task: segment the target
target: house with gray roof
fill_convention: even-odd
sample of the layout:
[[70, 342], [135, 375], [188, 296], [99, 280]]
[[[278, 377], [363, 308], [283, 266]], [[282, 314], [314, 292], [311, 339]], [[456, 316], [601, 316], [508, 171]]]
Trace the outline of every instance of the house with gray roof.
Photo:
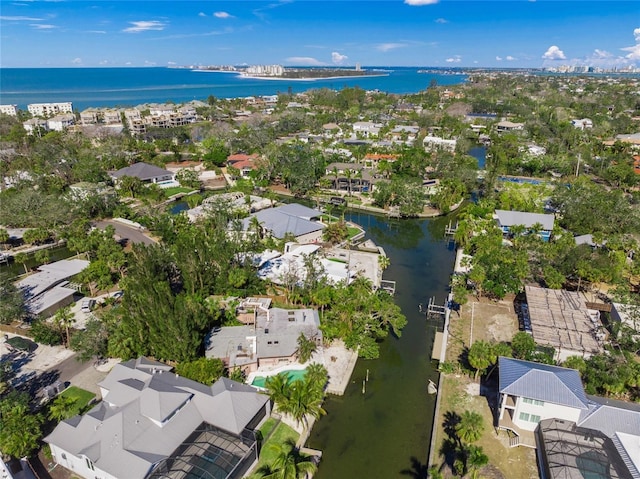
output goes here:
[[139, 162], [111, 173], [110, 176], [116, 181], [125, 176], [134, 177], [139, 179], [145, 183], [159, 183], [167, 181], [174, 181], [174, 173], [154, 165], [142, 162]]
[[302, 333], [308, 339], [314, 341], [318, 346], [322, 346], [322, 336], [318, 312], [312, 309], [300, 309], [290, 310], [279, 308], [265, 308], [255, 307], [254, 312], [254, 323], [241, 326], [222, 327], [219, 331], [214, 330], [208, 337], [206, 343], [206, 357], [222, 359], [230, 369], [241, 368], [247, 373], [253, 372], [261, 368], [269, 368], [290, 363], [296, 363], [299, 346], [298, 339]]
[[247, 218], [242, 221], [244, 231], [250, 229], [254, 218], [257, 220], [265, 234], [270, 235], [278, 239], [284, 239], [287, 234], [294, 235], [296, 243], [311, 243], [320, 241], [322, 237], [322, 233], [325, 225], [319, 221], [322, 214], [321, 212], [304, 206], [299, 204], [288, 204], [274, 208], [265, 209], [252, 214]]
[[640, 405], [585, 394], [579, 374], [576, 370], [504, 357], [499, 357], [499, 374], [498, 428], [510, 431], [513, 435], [510, 442], [512, 446], [521, 445], [538, 448], [539, 468], [544, 478], [553, 479], [596, 477], [640, 479]]
[[269, 399], [250, 386], [223, 377], [210, 387], [171, 373], [171, 367], [142, 357], [116, 365], [99, 385], [104, 399], [87, 413], [61, 422], [45, 440], [51, 447], [52, 456], [56, 463], [87, 479], [126, 479], [194, 477], [203, 478], [241, 478], [258, 458], [258, 448], [254, 431], [270, 413]]
[[549, 241], [554, 224], [555, 218], [553, 214], [544, 214], [515, 211], [501, 210], [495, 210], [494, 218], [496, 219], [503, 233], [509, 235], [513, 226], [523, 226], [526, 230], [530, 230], [535, 226], [539, 225], [541, 227], [538, 233], [541, 238], [545, 241]]
[[69, 286], [69, 279], [78, 274], [88, 267], [91, 262], [74, 258], [73, 260], [62, 260], [49, 264], [40, 266], [37, 273], [27, 276], [16, 283], [16, 287], [22, 291], [28, 313], [32, 316], [49, 316], [59, 309], [72, 303], [81, 296], [76, 289]]

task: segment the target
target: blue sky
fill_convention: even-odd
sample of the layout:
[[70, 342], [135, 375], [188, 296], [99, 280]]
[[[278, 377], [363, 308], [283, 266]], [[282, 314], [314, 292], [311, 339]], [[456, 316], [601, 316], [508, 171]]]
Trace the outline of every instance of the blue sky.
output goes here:
[[640, 64], [640, 1], [564, 1], [546, 0], [528, 1], [398, 0], [390, 1], [368, 0], [276, 0], [260, 2], [239, 0], [229, 1], [66, 1], [0, 0], [0, 67], [63, 67], [257, 64], [371, 66], [535, 67], [574, 64], [608, 67]]

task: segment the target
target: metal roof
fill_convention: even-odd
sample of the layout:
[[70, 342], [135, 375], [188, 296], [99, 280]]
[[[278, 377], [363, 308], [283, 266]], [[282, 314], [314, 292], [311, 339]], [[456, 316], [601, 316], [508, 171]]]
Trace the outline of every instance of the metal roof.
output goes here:
[[501, 226], [507, 226], [522, 225], [528, 228], [533, 227], [535, 224], [540, 223], [543, 229], [549, 231], [553, 229], [555, 216], [552, 214], [544, 214], [515, 211], [501, 210], [495, 210], [495, 214]]
[[251, 217], [255, 217], [265, 230], [270, 231], [273, 236], [279, 239], [283, 239], [288, 232], [297, 237], [324, 229], [324, 224], [316, 222], [310, 221], [310, 218], [319, 217], [321, 213], [310, 208], [295, 204], [291, 204], [275, 208], [271, 208], [260, 211], [243, 220], [243, 225], [244, 229], [249, 229], [251, 222]]
[[585, 410], [590, 406], [585, 394], [579, 374], [577, 370], [503, 357], [499, 357], [499, 389], [500, 393], [523, 397]]

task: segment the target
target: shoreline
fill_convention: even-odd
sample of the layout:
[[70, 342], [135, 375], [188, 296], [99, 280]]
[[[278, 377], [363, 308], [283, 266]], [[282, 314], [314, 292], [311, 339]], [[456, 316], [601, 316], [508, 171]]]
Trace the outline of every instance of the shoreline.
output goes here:
[[307, 81], [309, 82], [316, 81], [339, 79], [366, 78], [390, 76], [389, 72], [380, 73], [374, 74], [375, 73], [364, 75], [344, 75], [321, 77], [312, 77], [292, 78], [286, 77], [266, 76], [254, 75], [239, 71], [214, 70], [198, 69], [192, 69], [191, 71], [203, 73], [231, 73], [236, 74], [239, 78], [248, 79], [283, 81]]

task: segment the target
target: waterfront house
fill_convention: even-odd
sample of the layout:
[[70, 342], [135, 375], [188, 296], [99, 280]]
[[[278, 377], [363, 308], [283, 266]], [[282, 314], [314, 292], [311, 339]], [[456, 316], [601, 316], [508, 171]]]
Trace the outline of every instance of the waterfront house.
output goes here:
[[246, 309], [253, 309], [253, 321], [249, 324], [242, 326], [232, 326], [214, 329], [209, 335], [206, 342], [206, 356], [223, 360], [228, 368], [232, 369], [239, 368], [248, 373], [261, 369], [269, 369], [298, 362], [299, 338], [302, 333], [308, 340], [314, 341], [318, 347], [322, 346], [322, 336], [318, 312], [311, 309], [298, 309], [292, 310], [265, 307], [264, 302], [257, 301], [244, 303]]
[[171, 477], [192, 477], [241, 478], [258, 458], [258, 445], [254, 431], [270, 413], [269, 399], [252, 387], [222, 377], [210, 387], [173, 374], [170, 366], [142, 357], [116, 365], [105, 379], [99, 384], [103, 399], [86, 414], [62, 421], [45, 440], [50, 446], [53, 460], [76, 475], [88, 479], [159, 479]]
[[326, 175], [324, 178], [332, 183], [330, 188], [337, 191], [350, 192], [359, 192], [363, 193], [368, 192], [372, 192], [375, 180], [368, 169], [367, 171], [364, 164], [350, 163], [342, 163], [336, 162], [328, 165], [325, 171]]
[[256, 219], [262, 230], [263, 234], [269, 235], [278, 239], [283, 239], [288, 235], [292, 235], [297, 243], [311, 243], [320, 241], [325, 225], [320, 222], [321, 212], [301, 205], [293, 203], [273, 208], [265, 209], [252, 214], [249, 217], [242, 220], [243, 230], [249, 230]]
[[457, 144], [457, 139], [446, 139], [429, 135], [424, 137], [423, 141], [423, 145], [426, 151], [431, 151], [437, 149], [441, 149], [454, 152]]
[[17, 116], [17, 105], [13, 104], [2, 104], [4, 105], [0, 105], [0, 114], [4, 114], [10, 116]]
[[39, 117], [46, 117], [59, 114], [73, 113], [73, 107], [71, 102], [61, 102], [57, 103], [41, 103], [29, 104], [27, 107], [29, 113], [34, 116]]
[[172, 172], [144, 162], [139, 162], [111, 173], [110, 175], [116, 183], [121, 178], [126, 176], [139, 178], [143, 183], [158, 183], [174, 181], [174, 174]]
[[543, 214], [515, 211], [499, 210], [495, 210], [494, 218], [495, 218], [504, 235], [511, 235], [511, 229], [515, 226], [523, 226], [527, 231], [531, 231], [536, 226], [540, 227], [538, 234], [544, 241], [549, 241], [554, 224], [554, 214]]
[[53, 117], [47, 120], [48, 129], [54, 131], [64, 131], [75, 123], [75, 116], [72, 114], [61, 114]]
[[510, 358], [500, 357], [498, 361], [499, 372], [497, 428], [511, 432], [510, 446], [519, 445], [536, 448], [539, 468], [542, 478], [551, 479], [598, 477], [640, 479], [640, 405], [585, 394], [578, 371], [566, 368]]
[[40, 130], [48, 131], [48, 125], [47, 121], [40, 118], [32, 118], [23, 122], [23, 126], [25, 130], [28, 134], [32, 134]]
[[80, 121], [81, 125], [92, 125], [98, 123], [99, 117], [99, 111], [94, 108], [88, 108], [80, 113]]

